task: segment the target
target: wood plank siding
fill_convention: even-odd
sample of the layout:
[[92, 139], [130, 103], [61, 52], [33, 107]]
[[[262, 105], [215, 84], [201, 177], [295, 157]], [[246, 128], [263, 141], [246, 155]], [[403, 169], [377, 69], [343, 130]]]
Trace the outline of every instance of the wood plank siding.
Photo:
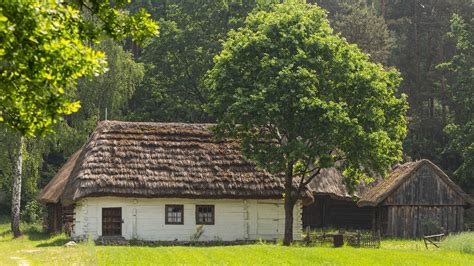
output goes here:
[[464, 208], [461, 206], [444, 206], [440, 207], [418, 206], [390, 206], [388, 209], [388, 219], [385, 235], [403, 238], [418, 238], [424, 235], [429, 235], [438, 233], [462, 231], [463, 227], [463, 216]]
[[44, 223], [44, 228], [46, 232], [50, 234], [54, 234], [64, 232], [67, 234], [70, 234], [72, 229], [71, 227], [74, 223], [74, 205], [63, 206], [59, 203], [47, 203], [46, 206], [46, 214]]
[[433, 168], [428, 165], [424, 165], [418, 169], [390, 195], [383, 201], [378, 209], [380, 218], [378, 226], [382, 231], [385, 236], [404, 238], [419, 238], [425, 235], [444, 232], [455, 232], [463, 230], [463, 219], [465, 203], [464, 199], [441, 179]]
[[372, 226], [372, 222], [373, 208], [369, 207], [357, 207], [356, 201], [334, 199], [328, 196], [315, 196], [315, 202], [307, 206], [303, 206], [303, 229], [308, 227], [312, 228], [357, 229], [370, 229]]

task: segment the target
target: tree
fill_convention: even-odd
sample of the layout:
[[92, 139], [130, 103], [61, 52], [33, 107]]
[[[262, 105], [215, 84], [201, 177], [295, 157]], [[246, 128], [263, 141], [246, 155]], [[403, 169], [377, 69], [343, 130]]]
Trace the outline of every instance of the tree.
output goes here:
[[20, 228], [20, 207], [23, 170], [23, 164], [24, 138], [18, 134], [0, 125], [0, 139], [2, 140], [0, 147], [5, 151], [0, 154], [1, 161], [0, 166], [0, 177], [5, 178], [5, 173], [15, 177], [9, 180], [12, 188], [10, 192], [11, 196], [11, 217], [12, 215], [11, 226], [12, 232], [14, 237], [18, 237], [21, 235]]
[[474, 25], [474, 17], [467, 24], [461, 16], [454, 14], [451, 20], [451, 29], [448, 35], [454, 38], [456, 43], [456, 52], [452, 58], [447, 62], [440, 65], [437, 67], [447, 72], [447, 102], [451, 116], [450, 123], [446, 126], [445, 131], [449, 137], [449, 141], [446, 150], [456, 153], [461, 159], [459, 163], [456, 164], [454, 173], [457, 180], [468, 189], [474, 189], [474, 88], [474, 35], [473, 31]]
[[[0, 7], [0, 55], [1, 59], [0, 72], [0, 121], [21, 133], [19, 147], [23, 146], [23, 136], [33, 136], [51, 132], [51, 125], [60, 120], [62, 116], [76, 112], [79, 108], [79, 102], [70, 100], [65, 92], [73, 89], [80, 77], [102, 74], [106, 69], [104, 54], [91, 48], [86, 42], [96, 42], [101, 35], [105, 34], [115, 39], [119, 39], [131, 35], [134, 40], [142, 41], [145, 37], [157, 33], [158, 25], [147, 17], [150, 16], [143, 10], [131, 16], [120, 10], [129, 1], [121, 0], [117, 1], [99, 0], [75, 0], [68, 2], [49, 0], [44, 1], [34, 0], [16, 0], [14, 1], [2, 1]], [[19, 152], [16, 169], [13, 180], [12, 201], [12, 229], [15, 237], [20, 235], [19, 223], [22, 175], [22, 153]]]
[[[27, 136], [32, 136], [49, 132], [52, 124], [61, 119], [62, 115], [70, 114], [78, 110], [79, 102], [70, 100], [64, 92], [73, 88], [80, 77], [98, 75], [106, 70], [104, 54], [91, 48], [86, 42], [94, 42], [104, 33], [114, 38], [122, 38], [131, 34], [134, 39], [141, 40], [147, 35], [154, 34], [157, 30], [157, 25], [149, 19], [146, 12], [139, 12], [133, 17], [118, 9], [125, 5], [125, 0], [115, 1], [112, 8], [110, 1], [103, 0], [85, 1], [78, 0], [65, 3], [59, 1], [17, 0], [14, 1], [2, 1], [0, 8], [0, 40], [1, 44], [0, 55], [1, 59], [0, 92], [0, 121]], [[78, 9], [85, 9], [81, 14]]]
[[[77, 122], [92, 119], [94, 124], [101, 119], [105, 119], [105, 109], [107, 109], [109, 119], [122, 119], [128, 111], [128, 103], [138, 86], [142, 81], [144, 77], [144, 64], [135, 62], [131, 53], [125, 51], [122, 46], [109, 39], [107, 39], [97, 46], [99, 50], [104, 51], [107, 55], [108, 72], [91, 80], [83, 79], [79, 81], [77, 92], [77, 98], [82, 102], [82, 106], [78, 113], [71, 116], [69, 120]], [[92, 129], [88, 127], [88, 131]]]
[[395, 70], [384, 70], [381, 65], [372, 63], [357, 47], [334, 35], [323, 10], [317, 6], [294, 3], [276, 4], [267, 11], [256, 12], [248, 16], [242, 29], [230, 31], [222, 52], [215, 59], [215, 66], [208, 72], [208, 85], [210, 89], [210, 101], [209, 110], [217, 119], [216, 133], [218, 137], [231, 137], [239, 139], [245, 156], [272, 173], [284, 173], [285, 195], [285, 233], [284, 244], [289, 245], [292, 240], [293, 208], [308, 183], [319, 176], [321, 169], [339, 165], [346, 175], [345, 183], [352, 187], [363, 178], [374, 172], [383, 173], [393, 162], [401, 159], [402, 142], [406, 129], [405, 113], [407, 106], [405, 98], [396, 98], [395, 93], [400, 81], [400, 74]]
[[385, 18], [390, 29], [397, 38], [397, 42], [393, 50], [391, 64], [397, 67], [404, 76], [399, 90], [407, 94], [410, 107], [408, 114], [409, 119], [408, 134], [404, 144], [406, 155], [414, 159], [426, 158], [432, 160], [450, 175], [455, 170], [454, 166], [459, 160], [456, 155], [446, 151], [445, 147], [448, 143], [448, 137], [443, 130], [449, 121], [448, 98], [445, 78], [450, 78], [436, 68], [437, 65], [450, 59], [455, 51], [454, 41], [446, 35], [450, 28], [450, 22], [453, 12], [458, 12], [465, 17], [469, 17], [472, 13], [472, 0], [447, 0], [443, 1], [415, 0], [412, 1], [386, 1], [386, 14]]
[[370, 55], [370, 57], [373, 61], [387, 65], [394, 42], [390, 35], [390, 33], [383, 17], [376, 15], [374, 9], [361, 6], [356, 6], [345, 4], [343, 10], [335, 15], [333, 26], [335, 31], [340, 32], [346, 38], [348, 42], [357, 44], [362, 51]]
[[160, 36], [142, 50], [140, 61], [146, 64], [146, 73], [144, 81], [138, 89], [131, 103], [132, 112], [130, 116], [133, 120], [154, 121], [177, 121], [208, 122], [212, 120], [202, 106], [208, 103], [207, 90], [203, 80], [206, 73], [213, 65], [213, 58], [222, 48], [221, 40], [225, 39], [227, 31], [232, 28], [236, 28], [241, 25], [247, 13], [254, 7], [254, 3], [228, 3], [231, 1], [210, 1], [206, 2], [192, 1], [168, 1], [155, 1], [146, 7], [152, 10], [156, 7], [153, 16], [160, 21]]

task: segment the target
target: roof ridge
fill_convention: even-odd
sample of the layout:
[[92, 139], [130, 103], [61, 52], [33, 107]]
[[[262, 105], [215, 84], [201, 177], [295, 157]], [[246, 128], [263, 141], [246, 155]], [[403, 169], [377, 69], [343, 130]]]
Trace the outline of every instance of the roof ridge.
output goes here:
[[418, 170], [422, 166], [426, 164], [433, 168], [437, 172], [444, 183], [453, 189], [469, 204], [473, 204], [474, 201], [458, 186], [436, 165], [428, 159], [423, 159], [415, 161], [408, 162], [398, 167], [378, 184], [372, 188], [366, 193], [363, 196], [358, 202], [358, 206], [362, 207], [365, 206], [376, 206], [384, 200], [400, 187], [413, 172]]
[[153, 122], [135, 121], [131, 121], [111, 120], [100, 120], [102, 121], [98, 121], [97, 126], [108, 125], [120, 125], [118, 124], [127, 125], [177, 125], [196, 125], [209, 126], [216, 125], [216, 123], [204, 123], [184, 122]]

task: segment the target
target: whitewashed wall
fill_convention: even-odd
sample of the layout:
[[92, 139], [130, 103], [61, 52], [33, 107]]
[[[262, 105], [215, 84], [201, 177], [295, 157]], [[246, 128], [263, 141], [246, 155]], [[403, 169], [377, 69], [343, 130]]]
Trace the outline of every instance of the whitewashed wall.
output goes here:
[[[127, 239], [154, 240], [172, 240], [189, 241], [192, 234], [196, 232], [195, 211], [195, 205], [206, 204], [215, 206], [215, 225], [204, 225], [204, 232], [200, 239], [201, 241], [218, 240], [228, 241], [239, 240], [254, 240], [263, 239], [267, 240], [282, 239], [284, 232], [284, 209], [283, 200], [255, 200], [221, 199], [208, 200], [204, 199], [183, 199], [163, 198], [153, 199], [110, 197], [92, 197], [79, 200], [76, 204], [75, 217], [74, 237], [86, 237], [91, 236], [95, 239], [102, 234], [102, 208], [121, 207], [123, 220], [122, 229], [122, 235]], [[165, 225], [165, 204], [184, 204], [184, 225]], [[302, 231], [302, 213], [301, 202], [295, 206], [294, 215], [294, 239], [300, 239]]]

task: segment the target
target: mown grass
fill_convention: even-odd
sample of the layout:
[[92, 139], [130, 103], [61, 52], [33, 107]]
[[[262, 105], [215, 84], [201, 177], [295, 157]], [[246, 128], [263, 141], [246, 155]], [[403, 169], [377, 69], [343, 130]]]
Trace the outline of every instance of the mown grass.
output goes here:
[[441, 247], [445, 250], [452, 251], [456, 251], [464, 253], [474, 254], [474, 232], [466, 232], [462, 233], [448, 236], [442, 243]]
[[347, 247], [335, 249], [330, 248], [287, 247], [271, 245], [250, 245], [246, 246], [194, 248], [184, 247], [160, 247], [156, 248], [146, 247], [97, 247], [98, 260], [105, 265], [114, 265], [121, 264], [134, 265], [138, 264], [145, 265], [159, 264], [168, 265], [257, 265], [382, 265], [474, 265], [474, 256], [457, 252], [451, 252], [428, 250], [390, 249], [358, 249]]
[[96, 246], [91, 243], [82, 243], [75, 247], [67, 248], [62, 245], [67, 242], [67, 237], [63, 235], [49, 237], [39, 232], [40, 227], [36, 225], [23, 225], [24, 236], [18, 239], [12, 239], [9, 227], [8, 221], [0, 219], [0, 265], [18, 265], [23, 262], [32, 265], [316, 265], [474, 265], [474, 255], [457, 251], [445, 250], [426, 250], [421, 241], [392, 240], [383, 241], [380, 249], [359, 249], [348, 247], [339, 248], [317, 247], [284, 247], [280, 245], [262, 244], [239, 246], [211, 247], [136, 247]]
[[58, 235], [51, 237], [41, 232], [41, 225], [37, 224], [22, 224], [21, 227], [23, 235], [19, 238], [13, 239], [10, 228], [10, 224], [7, 218], [0, 216], [0, 265], [19, 265], [26, 262], [31, 265], [93, 265], [96, 261], [95, 246], [91, 254], [90, 247], [85, 244], [81, 245], [77, 248], [66, 248], [62, 246], [69, 240], [65, 235]]

